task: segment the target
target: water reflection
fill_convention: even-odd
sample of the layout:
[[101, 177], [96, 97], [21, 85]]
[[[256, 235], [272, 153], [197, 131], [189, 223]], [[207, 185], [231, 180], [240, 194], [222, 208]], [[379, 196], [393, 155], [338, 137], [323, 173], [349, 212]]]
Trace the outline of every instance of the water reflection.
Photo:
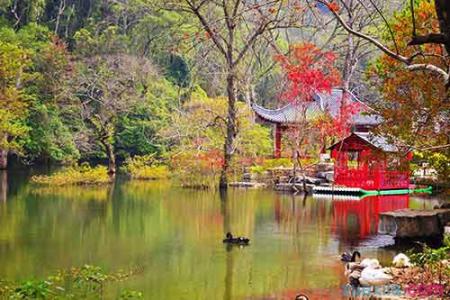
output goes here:
[[379, 218], [379, 213], [394, 210], [401, 209], [409, 207], [409, 195], [397, 195], [393, 196], [372, 196], [363, 198], [359, 200], [349, 200], [341, 199], [332, 201], [333, 219], [333, 233], [337, 235], [339, 239], [353, 245], [366, 238], [377, 233]]
[[[45, 188], [15, 183], [14, 193], [6, 193], [7, 200], [0, 205], [0, 277], [12, 279], [46, 275], [57, 269], [89, 263], [99, 265], [107, 269], [123, 269], [132, 266], [143, 266], [145, 272], [117, 286], [112, 286], [107, 292], [112, 297], [123, 287], [143, 291], [146, 299], [265, 299], [292, 299], [299, 291], [314, 296], [310, 299], [324, 299], [331, 294], [335, 299], [344, 280], [338, 254], [350, 245], [361, 245], [360, 241], [376, 236], [377, 212], [414, 205], [423, 205], [423, 200], [377, 197], [354, 201], [315, 199], [254, 190], [231, 190], [225, 194], [179, 189], [167, 182], [119, 181], [108, 187], [81, 187]], [[227, 231], [250, 237], [251, 246], [243, 248], [228, 248], [221, 242]], [[364, 249], [379, 257], [392, 255], [382, 249]], [[5, 184], [0, 181], [0, 195], [5, 195]]]

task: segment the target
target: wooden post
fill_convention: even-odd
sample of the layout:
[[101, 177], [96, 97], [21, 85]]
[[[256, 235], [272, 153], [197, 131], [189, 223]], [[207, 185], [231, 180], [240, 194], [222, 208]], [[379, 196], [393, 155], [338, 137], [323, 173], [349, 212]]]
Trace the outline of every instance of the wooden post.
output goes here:
[[274, 158], [280, 158], [281, 156], [281, 142], [282, 132], [281, 125], [277, 123], [276, 125], [275, 123], [274, 138]]

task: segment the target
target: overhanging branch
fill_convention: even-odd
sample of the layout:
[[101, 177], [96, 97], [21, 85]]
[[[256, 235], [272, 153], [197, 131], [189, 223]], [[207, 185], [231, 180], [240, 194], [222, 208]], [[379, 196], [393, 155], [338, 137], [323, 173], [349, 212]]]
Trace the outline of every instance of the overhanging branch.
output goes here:
[[[425, 70], [430, 71], [441, 76], [444, 80], [446, 85], [450, 84], [449, 83], [449, 73], [442, 69], [434, 65], [430, 64], [412, 64], [413, 59], [418, 55], [416, 54], [410, 57], [406, 57], [394, 52], [380, 42], [376, 39], [368, 35], [353, 29], [349, 26], [335, 10], [329, 8], [329, 10], [335, 17], [345, 30], [350, 33], [361, 38], [370, 42], [387, 55], [407, 65], [407, 69], [412, 70], [410, 71]], [[419, 36], [413, 37], [413, 42], [415, 37], [417, 41], [421, 40], [426, 41], [429, 43], [436, 43], [443, 44], [437, 41], [445, 41], [446, 37], [441, 34], [430, 34], [426, 36]], [[328, 2], [325, 0], [315, 0], [318, 2], [328, 7]], [[427, 42], [422, 42], [423, 44]]]
[[448, 83], [449, 81], [449, 74], [442, 69], [434, 65], [428, 64], [412, 64], [407, 67], [407, 69], [412, 71], [421, 70], [427, 70], [439, 75], [442, 76], [445, 81], [445, 83]]
[[419, 45], [432, 43], [437, 44], [444, 44], [448, 41], [447, 40], [446, 36], [440, 33], [433, 33], [423, 36], [413, 36], [412, 40], [408, 43], [409, 46], [414, 45]]

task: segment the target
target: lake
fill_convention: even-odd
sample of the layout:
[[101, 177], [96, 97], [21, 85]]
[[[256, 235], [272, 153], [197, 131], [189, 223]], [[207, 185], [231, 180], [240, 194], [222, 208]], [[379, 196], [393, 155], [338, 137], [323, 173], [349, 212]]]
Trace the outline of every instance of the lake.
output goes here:
[[[85, 264], [97, 265], [109, 271], [140, 267], [142, 272], [122, 282], [107, 287], [105, 299], [114, 299], [120, 289], [126, 288], [144, 292], [144, 299], [293, 299], [297, 293], [307, 294], [312, 299], [339, 299], [345, 280], [339, 254], [346, 250], [357, 249], [365, 256], [376, 257], [388, 264], [397, 251], [383, 247], [394, 243], [391, 237], [377, 235], [378, 212], [405, 207], [432, 207], [435, 200], [425, 197], [394, 196], [388, 197], [368, 197], [361, 200], [337, 200], [288, 195], [265, 190], [230, 190], [227, 194], [182, 189], [169, 182], [152, 182], [119, 180], [110, 187], [39, 187], [27, 183], [27, 176], [19, 172], [0, 175], [0, 279], [17, 280], [48, 276], [57, 270]], [[251, 238], [251, 246], [228, 248], [221, 242], [227, 231]]]

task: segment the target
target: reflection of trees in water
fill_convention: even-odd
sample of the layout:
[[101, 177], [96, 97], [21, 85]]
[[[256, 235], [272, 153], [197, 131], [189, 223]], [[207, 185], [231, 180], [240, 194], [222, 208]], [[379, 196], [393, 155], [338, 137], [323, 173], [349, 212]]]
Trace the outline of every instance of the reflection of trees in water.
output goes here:
[[274, 213], [275, 221], [277, 224], [280, 231], [287, 234], [301, 234], [306, 228], [314, 226], [319, 230], [321, 234], [327, 235], [326, 225], [330, 223], [331, 219], [331, 203], [329, 202], [315, 199], [301, 195], [296, 196], [290, 195], [275, 195]]
[[[224, 300], [228, 300], [232, 299], [233, 276], [234, 268], [233, 245], [227, 244], [223, 246], [227, 247], [226, 248], [225, 261], [225, 286], [223, 298]], [[227, 190], [220, 190], [221, 213], [223, 220], [223, 237], [228, 232], [232, 232], [231, 228], [230, 219], [230, 203]]]
[[5, 170], [0, 170], [0, 202], [6, 202], [8, 193], [8, 180], [7, 171]]

